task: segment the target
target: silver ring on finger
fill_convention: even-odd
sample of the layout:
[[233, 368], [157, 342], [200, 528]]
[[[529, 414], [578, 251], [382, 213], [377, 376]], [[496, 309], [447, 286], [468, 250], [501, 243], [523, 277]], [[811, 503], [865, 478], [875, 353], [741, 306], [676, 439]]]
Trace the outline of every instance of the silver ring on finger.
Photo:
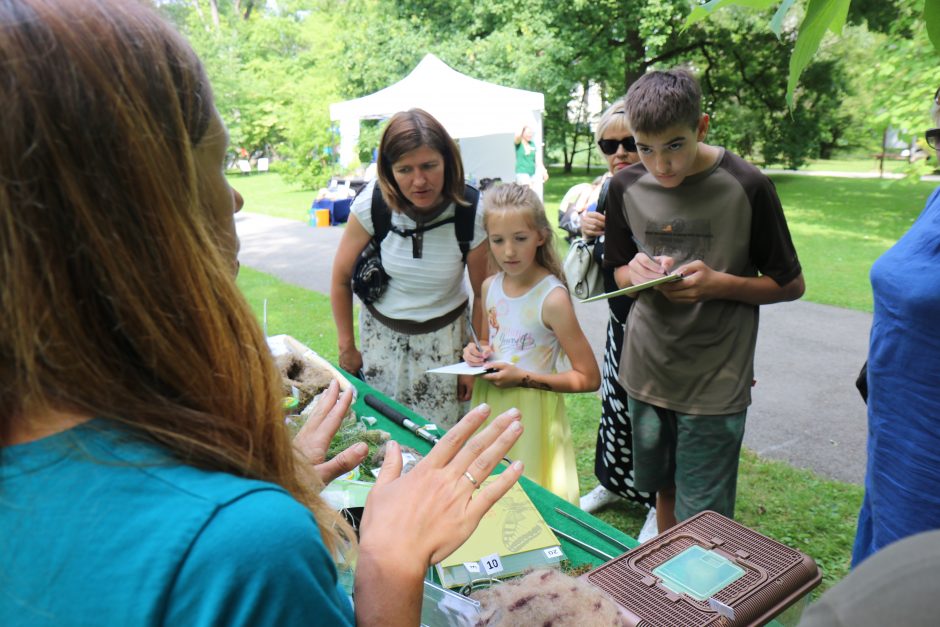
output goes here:
[[464, 471], [464, 476], [471, 482], [474, 487], [474, 489], [478, 489], [479, 487], [479, 482], [468, 472], [470, 471]]

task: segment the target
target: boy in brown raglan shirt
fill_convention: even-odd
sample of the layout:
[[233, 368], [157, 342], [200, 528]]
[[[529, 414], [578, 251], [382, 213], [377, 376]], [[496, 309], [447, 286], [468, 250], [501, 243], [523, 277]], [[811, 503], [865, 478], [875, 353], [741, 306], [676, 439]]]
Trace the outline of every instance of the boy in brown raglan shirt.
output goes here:
[[797, 299], [805, 292], [802, 272], [773, 183], [753, 166], [721, 147], [704, 144], [710, 118], [701, 112], [701, 91], [693, 75], [679, 69], [647, 73], [631, 86], [625, 98], [627, 116], [637, 144], [641, 163], [617, 173], [610, 184], [606, 230], [605, 264], [616, 268], [615, 279], [620, 287], [642, 283], [669, 273], [680, 273], [684, 279], [639, 292], [628, 322], [619, 376], [628, 393], [633, 439], [636, 488], [657, 493], [657, 521], [660, 532], [699, 512], [709, 509], [733, 517], [739, 455], [752, 382], [759, 305]]

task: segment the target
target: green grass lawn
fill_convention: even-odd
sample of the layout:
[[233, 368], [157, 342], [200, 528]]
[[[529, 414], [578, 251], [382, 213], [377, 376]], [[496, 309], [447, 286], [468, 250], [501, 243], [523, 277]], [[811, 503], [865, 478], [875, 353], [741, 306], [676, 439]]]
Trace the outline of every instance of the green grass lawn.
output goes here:
[[228, 179], [231, 185], [239, 191], [245, 200], [244, 211], [307, 222], [309, 210], [316, 196], [316, 190], [303, 190], [286, 182], [279, 174], [272, 172], [261, 174], [244, 175], [236, 174], [229, 174]]
[[[745, 450], [741, 458], [736, 519], [745, 525], [811, 555], [825, 572], [821, 592], [847, 574], [857, 514], [862, 498], [862, 487], [822, 479], [807, 471], [795, 469], [782, 462], [764, 460]], [[327, 296], [283, 283], [269, 275], [242, 266], [238, 280], [239, 285], [259, 319], [263, 320], [264, 300], [268, 300], [267, 333], [271, 335], [285, 333], [291, 335], [334, 363], [337, 359], [336, 336]], [[593, 471], [595, 441], [601, 401], [596, 393], [567, 395], [566, 400], [576, 451], [578, 471], [582, 494], [595, 486]], [[644, 508], [623, 503], [613, 505], [598, 513], [598, 517], [633, 536], [637, 534], [646, 514]]]

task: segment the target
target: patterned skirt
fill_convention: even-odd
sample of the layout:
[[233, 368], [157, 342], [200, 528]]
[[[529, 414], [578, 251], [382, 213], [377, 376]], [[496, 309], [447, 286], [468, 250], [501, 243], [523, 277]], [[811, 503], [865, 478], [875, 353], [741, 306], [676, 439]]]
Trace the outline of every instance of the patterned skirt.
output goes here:
[[359, 318], [360, 347], [363, 358], [363, 374], [367, 383], [426, 419], [446, 429], [452, 427], [468, 410], [469, 404], [457, 399], [457, 375], [426, 374], [426, 370], [461, 362], [463, 348], [467, 342], [465, 316], [461, 316], [443, 328], [429, 333], [413, 335], [393, 331], [374, 318], [366, 307], [361, 307]]
[[610, 311], [608, 330], [602, 373], [601, 395], [602, 401], [602, 414], [597, 437], [595, 459], [595, 474], [602, 485], [612, 492], [622, 497], [647, 506], [655, 506], [655, 495], [635, 490], [634, 481], [632, 446], [632, 432], [627, 407], [627, 392], [619, 383], [618, 372], [624, 338], [625, 316], [623, 320], [618, 319], [614, 312]]

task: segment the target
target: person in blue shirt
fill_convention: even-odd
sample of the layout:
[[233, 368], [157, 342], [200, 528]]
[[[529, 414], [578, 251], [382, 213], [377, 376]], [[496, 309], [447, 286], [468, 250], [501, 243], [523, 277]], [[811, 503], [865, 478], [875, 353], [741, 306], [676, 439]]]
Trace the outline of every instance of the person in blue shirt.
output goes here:
[[[868, 441], [864, 499], [859, 515], [851, 566], [857, 566], [874, 553], [903, 538], [940, 527], [940, 359], [940, 274], [936, 271], [940, 258], [940, 191], [939, 187], [930, 196], [923, 211], [905, 234], [873, 264], [870, 274], [874, 307], [867, 366]], [[925, 135], [928, 145], [940, 155], [940, 128], [930, 128]], [[940, 127], [940, 89], [934, 95], [932, 114], [934, 127]]]
[[[477, 488], [523, 431], [516, 411], [505, 412], [477, 435], [490, 410], [472, 409], [413, 471], [401, 476], [401, 456], [393, 442], [365, 509], [358, 544], [347, 524], [318, 495], [324, 484], [364, 459], [363, 444], [325, 463], [322, 456], [352, 398], [331, 385], [323, 405], [292, 443], [280, 409], [281, 383], [262, 332], [235, 281], [238, 245], [233, 218], [244, 202], [223, 176], [227, 137], [202, 66], [189, 45], [144, 3], [115, 0], [19, 0], [0, 5], [0, 348], [0, 625], [417, 625], [425, 569], [460, 546], [492, 504], [518, 479], [523, 467], [515, 463], [487, 488]], [[354, 610], [338, 583], [338, 568], [354, 565]]]

